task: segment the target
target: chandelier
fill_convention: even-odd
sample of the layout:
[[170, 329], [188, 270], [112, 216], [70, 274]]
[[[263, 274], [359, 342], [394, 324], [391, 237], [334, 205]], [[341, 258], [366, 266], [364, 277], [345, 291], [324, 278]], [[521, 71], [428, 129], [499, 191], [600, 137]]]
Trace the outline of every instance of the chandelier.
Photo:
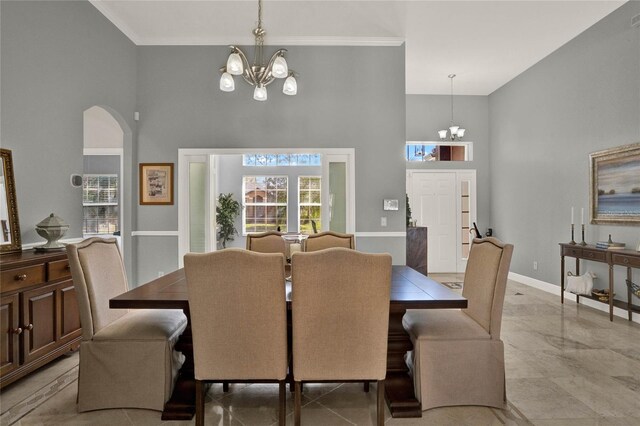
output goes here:
[[276, 79], [285, 79], [282, 92], [286, 95], [297, 95], [297, 84], [293, 71], [289, 69], [284, 56], [287, 51], [286, 49], [279, 49], [272, 56], [265, 66], [263, 59], [263, 45], [266, 32], [262, 27], [262, 0], [258, 0], [258, 25], [253, 31], [255, 39], [253, 65], [250, 65], [244, 52], [237, 46], [230, 46], [231, 51], [225, 67], [221, 67], [220, 90], [231, 93], [235, 88], [234, 76], [242, 75], [244, 81], [255, 87], [253, 98], [258, 101], [267, 101], [267, 95], [266, 87]]
[[[438, 130], [439, 137], [443, 140], [449, 139], [452, 141], [461, 140], [465, 133], [466, 129], [454, 124], [453, 113], [454, 108], [453, 107], [454, 98], [453, 97], [453, 80], [456, 76], [456, 74], [451, 74], [447, 76], [451, 81], [451, 119], [450, 126], [448, 130]], [[450, 132], [448, 137], [447, 132]]]

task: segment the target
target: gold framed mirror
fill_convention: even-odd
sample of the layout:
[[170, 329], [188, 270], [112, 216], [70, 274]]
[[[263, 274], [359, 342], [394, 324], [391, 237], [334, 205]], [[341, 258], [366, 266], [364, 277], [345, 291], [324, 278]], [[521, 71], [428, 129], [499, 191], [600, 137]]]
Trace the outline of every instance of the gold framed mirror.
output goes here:
[[0, 254], [4, 254], [12, 252], [21, 251], [21, 242], [15, 185], [11, 150], [0, 148], [0, 159], [1, 163], [0, 172]]

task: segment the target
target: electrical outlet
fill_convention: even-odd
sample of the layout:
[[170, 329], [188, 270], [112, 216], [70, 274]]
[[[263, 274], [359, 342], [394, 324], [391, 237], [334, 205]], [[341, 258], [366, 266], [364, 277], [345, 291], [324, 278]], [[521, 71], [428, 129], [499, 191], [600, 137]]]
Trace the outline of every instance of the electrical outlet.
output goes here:
[[538, 269], [538, 263], [539, 262], [535, 261], [533, 263], [533, 269], [536, 270]]
[[385, 216], [381, 217], [381, 227], [386, 227], [387, 225], [387, 217], [383, 217]]

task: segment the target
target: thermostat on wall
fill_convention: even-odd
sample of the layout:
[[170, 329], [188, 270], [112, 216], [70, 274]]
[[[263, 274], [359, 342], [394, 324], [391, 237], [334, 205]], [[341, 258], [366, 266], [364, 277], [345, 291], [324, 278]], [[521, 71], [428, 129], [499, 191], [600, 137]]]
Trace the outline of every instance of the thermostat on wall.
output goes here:
[[398, 200], [396, 199], [385, 199], [383, 205], [383, 209], [386, 210], [397, 210], [399, 209], [398, 205]]

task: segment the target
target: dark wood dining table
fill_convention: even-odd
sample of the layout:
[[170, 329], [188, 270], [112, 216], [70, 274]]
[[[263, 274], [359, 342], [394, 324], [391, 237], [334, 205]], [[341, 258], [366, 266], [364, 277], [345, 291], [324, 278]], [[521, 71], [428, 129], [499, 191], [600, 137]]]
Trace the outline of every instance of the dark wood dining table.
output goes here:
[[[393, 266], [392, 274], [388, 343], [387, 372], [385, 383], [385, 398], [393, 417], [422, 417], [421, 403], [415, 398], [413, 382], [405, 362], [405, 353], [413, 349], [411, 339], [402, 326], [402, 318], [407, 309], [451, 309], [467, 307], [467, 300], [459, 294], [407, 266]], [[195, 388], [192, 340], [186, 280], [183, 268], [158, 278], [111, 299], [109, 303], [110, 308], [145, 309], [182, 309], [189, 321], [175, 348], [185, 354], [185, 361], [180, 371], [171, 397], [165, 405], [162, 415], [162, 420], [190, 420], [195, 412]], [[291, 312], [291, 283], [287, 281], [287, 310]]]

